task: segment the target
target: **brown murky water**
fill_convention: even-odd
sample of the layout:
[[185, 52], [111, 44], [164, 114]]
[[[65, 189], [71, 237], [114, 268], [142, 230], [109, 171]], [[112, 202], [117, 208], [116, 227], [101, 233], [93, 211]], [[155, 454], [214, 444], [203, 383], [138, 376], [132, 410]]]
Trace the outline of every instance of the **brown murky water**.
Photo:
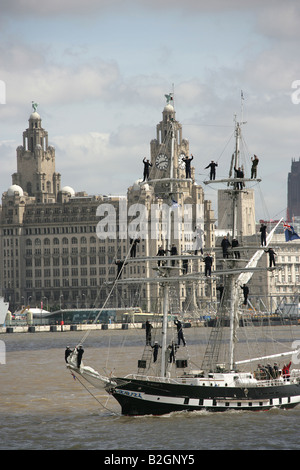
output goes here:
[[[74, 380], [64, 363], [64, 350], [67, 345], [76, 346], [83, 336], [82, 332], [51, 332], [47, 333], [22, 333], [4, 334], [0, 336], [6, 350], [6, 364], [0, 364], [0, 449], [63, 449], [124, 450], [154, 450], [255, 449], [299, 449], [300, 407], [287, 411], [275, 409], [264, 413], [242, 412], [210, 413], [206, 412], [176, 413], [161, 417], [145, 417], [131, 418], [120, 416], [120, 406], [104, 393], [90, 389], [96, 395], [97, 401], [79, 382]], [[144, 343], [144, 331], [107, 331], [99, 330], [89, 334], [84, 344], [84, 362], [101, 372], [112, 371], [117, 375], [136, 371], [137, 360], [141, 355]], [[199, 364], [211, 329], [205, 328], [185, 329], [189, 353], [194, 364]], [[278, 344], [282, 351], [290, 349], [292, 339], [300, 339], [300, 327], [276, 327], [275, 331]], [[259, 354], [273, 353], [270, 332], [266, 326], [264, 340], [259, 343]], [[241, 356], [248, 357], [248, 343], [243, 339], [238, 346]], [[196, 334], [200, 339], [200, 353], [196, 352]]]

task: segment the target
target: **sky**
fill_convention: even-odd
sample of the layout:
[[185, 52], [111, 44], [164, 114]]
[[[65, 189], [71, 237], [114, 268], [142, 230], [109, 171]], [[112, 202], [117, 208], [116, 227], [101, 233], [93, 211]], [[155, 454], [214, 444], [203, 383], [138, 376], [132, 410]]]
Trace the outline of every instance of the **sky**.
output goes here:
[[[150, 141], [156, 137], [156, 125], [161, 121], [165, 100], [164, 95], [174, 91], [175, 118], [183, 125], [183, 137], [189, 140], [190, 151], [194, 156], [196, 182], [202, 185], [209, 172], [203, 168], [213, 159], [218, 162], [217, 177], [227, 177], [233, 148], [234, 118], [246, 123], [242, 125], [246, 175], [250, 173], [250, 159], [255, 153], [259, 158], [258, 176], [263, 180], [256, 186], [256, 220], [286, 218], [287, 200], [287, 180], [292, 160], [298, 160], [300, 155], [300, 73], [299, 53], [300, 33], [300, 3], [295, 0], [280, 1], [276, 0], [213, 0], [209, 2], [201, 0], [125, 0], [51, 0], [13, 0], [1, 4], [0, 33], [0, 188], [1, 195], [11, 184], [11, 175], [17, 170], [16, 149], [22, 142], [22, 134], [28, 126], [32, 100], [37, 102], [43, 128], [48, 131], [49, 143], [56, 148], [56, 171], [61, 173], [62, 186], [72, 186], [75, 190], [95, 194], [126, 195], [128, 189], [143, 173], [142, 158], [150, 156]], [[216, 185], [204, 186], [205, 199], [211, 199], [217, 217]]]

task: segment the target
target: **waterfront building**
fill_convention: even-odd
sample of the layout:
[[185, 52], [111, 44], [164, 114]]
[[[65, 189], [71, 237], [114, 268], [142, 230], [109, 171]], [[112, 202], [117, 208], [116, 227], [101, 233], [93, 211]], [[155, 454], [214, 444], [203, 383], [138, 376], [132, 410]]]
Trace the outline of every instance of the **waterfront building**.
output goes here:
[[300, 158], [297, 162], [294, 158], [291, 165], [291, 170], [288, 174], [288, 178], [287, 191], [288, 192], [287, 199], [287, 208], [288, 206], [287, 215], [287, 219], [291, 221], [295, 217], [300, 215]]
[[[155, 186], [137, 179], [128, 189], [127, 195], [119, 196], [90, 195], [83, 191], [75, 191], [72, 186], [61, 187], [61, 175], [56, 170], [56, 158], [55, 149], [48, 141], [48, 133], [42, 126], [42, 119], [36, 109], [30, 114], [28, 127], [23, 134], [23, 144], [17, 148], [17, 171], [12, 176], [12, 183], [2, 195], [2, 205], [0, 209], [0, 244], [1, 248], [0, 271], [0, 281], [3, 293], [13, 310], [23, 305], [42, 305], [47, 309], [102, 306], [115, 280], [117, 272], [116, 260], [125, 258], [130, 248], [130, 237], [127, 230], [134, 218], [128, 208], [137, 203], [147, 208], [150, 215], [153, 203], [160, 209], [167, 202], [162, 195], [162, 185], [168, 185], [177, 199], [173, 202], [182, 218], [179, 235], [173, 237], [172, 241], [176, 246], [179, 254], [190, 254], [194, 252], [196, 230], [203, 231], [203, 247], [209, 249], [214, 246], [214, 216], [210, 201], [205, 200], [203, 188], [195, 180], [195, 170], [191, 167], [191, 177], [186, 179], [182, 158], [189, 155], [189, 143], [182, 135], [182, 127], [175, 117], [175, 109], [170, 103], [163, 108], [162, 120], [156, 127], [156, 138], [150, 142], [151, 179], [161, 179]], [[147, 311], [160, 309], [160, 291], [157, 285], [148, 286], [129, 282], [115, 288], [106, 307], [123, 307], [137, 305]], [[215, 287], [204, 279], [196, 283], [178, 283], [173, 296], [172, 311], [188, 311], [215, 297]], [[140, 236], [136, 257], [155, 256], [159, 246], [165, 245], [165, 224], [160, 216], [155, 227], [155, 237], [150, 233], [151, 225], [147, 224], [148, 236]], [[142, 261], [126, 265], [122, 276], [123, 280], [153, 275], [154, 271], [150, 265]], [[115, 231], [115, 237], [102, 237], [98, 229], [102, 219], [99, 214], [105, 203], [113, 207], [115, 217], [111, 222], [107, 221], [107, 230]], [[200, 259], [189, 262], [187, 269], [189, 273], [203, 270], [203, 263]], [[184, 221], [184, 211], [187, 206], [192, 207], [187, 230]], [[171, 148], [170, 131], [176, 134], [175, 148]], [[127, 215], [125, 219], [123, 207], [127, 205]], [[196, 213], [195, 207], [200, 208], [200, 215]], [[169, 180], [171, 167], [173, 180]], [[175, 219], [175, 211], [170, 218]]]

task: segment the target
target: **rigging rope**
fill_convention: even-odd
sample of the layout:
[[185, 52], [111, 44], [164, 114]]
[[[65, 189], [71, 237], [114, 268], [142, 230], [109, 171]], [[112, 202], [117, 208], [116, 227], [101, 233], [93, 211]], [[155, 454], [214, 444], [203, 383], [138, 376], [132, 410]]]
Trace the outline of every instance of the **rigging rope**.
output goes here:
[[[76, 380], [80, 381], [79, 382], [88, 393], [99, 403], [101, 407], [112, 413], [117, 416], [121, 416], [121, 414], [114, 411], [108, 408], [99, 401], [98, 399], [86, 386], [79, 378], [80, 377], [76, 376], [71, 372], [72, 377]], [[108, 397], [106, 401], [108, 401]]]
[[[93, 322], [94, 325], [98, 320], [101, 314], [107, 305], [117, 285], [117, 281], [121, 276], [132, 248], [135, 238], [138, 236], [139, 232], [135, 232], [135, 236], [133, 237], [122, 266], [113, 284], [111, 289], [98, 313]], [[172, 126], [170, 126], [164, 140], [162, 142], [159, 147], [158, 155], [163, 148], [168, 146], [172, 137]], [[77, 345], [82, 344], [85, 342], [92, 330], [90, 328], [85, 334], [81, 340]], [[155, 169], [155, 174], [157, 170], [155, 168], [151, 169], [149, 173], [152, 177], [153, 170]], [[138, 202], [140, 202], [142, 196], [140, 193], [139, 197]], [[95, 304], [97, 299], [96, 299], [94, 303]], [[141, 287], [140, 289], [142, 289], [142, 285]], [[118, 248], [121, 249], [121, 247]]]

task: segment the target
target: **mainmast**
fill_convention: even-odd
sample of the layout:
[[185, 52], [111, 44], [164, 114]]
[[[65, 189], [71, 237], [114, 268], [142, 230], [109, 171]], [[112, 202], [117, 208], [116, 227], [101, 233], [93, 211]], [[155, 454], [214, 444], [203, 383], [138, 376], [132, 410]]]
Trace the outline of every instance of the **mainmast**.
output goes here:
[[[238, 237], [242, 232], [242, 219], [238, 217], [238, 208], [241, 198], [241, 194], [244, 190], [245, 182], [250, 181], [248, 178], [245, 178], [241, 162], [240, 148], [241, 140], [241, 128], [244, 122], [237, 120], [236, 114], [234, 118], [235, 126], [234, 132], [235, 138], [234, 151], [231, 160], [228, 179], [222, 179], [205, 182], [206, 184], [217, 183], [227, 183], [227, 188], [226, 193], [228, 193], [231, 204], [231, 227], [227, 229], [231, 232], [232, 239]], [[229, 370], [233, 370], [235, 362], [234, 360], [237, 329], [239, 324], [238, 311], [238, 304], [239, 294], [238, 289], [239, 285], [238, 281], [240, 272], [236, 269], [237, 258], [232, 258], [228, 259], [224, 259], [225, 265], [225, 288], [227, 300], [229, 304], [230, 335], [229, 340], [228, 363]], [[225, 305], [224, 298], [221, 307], [223, 310]]]
[[[162, 344], [161, 367], [161, 377], [165, 377], [166, 373], [166, 362], [167, 340], [168, 314], [169, 306], [169, 283], [164, 281], [163, 286], [163, 313], [162, 336]], [[172, 202], [173, 189], [174, 167], [174, 158], [175, 140], [174, 133], [173, 122], [170, 122], [171, 128], [171, 147], [170, 170], [170, 192], [171, 200]], [[171, 248], [171, 230], [172, 226], [171, 215], [171, 211], [170, 209], [168, 214], [167, 231], [166, 248], [169, 252]], [[170, 260], [168, 260], [167, 264], [170, 268]]]

